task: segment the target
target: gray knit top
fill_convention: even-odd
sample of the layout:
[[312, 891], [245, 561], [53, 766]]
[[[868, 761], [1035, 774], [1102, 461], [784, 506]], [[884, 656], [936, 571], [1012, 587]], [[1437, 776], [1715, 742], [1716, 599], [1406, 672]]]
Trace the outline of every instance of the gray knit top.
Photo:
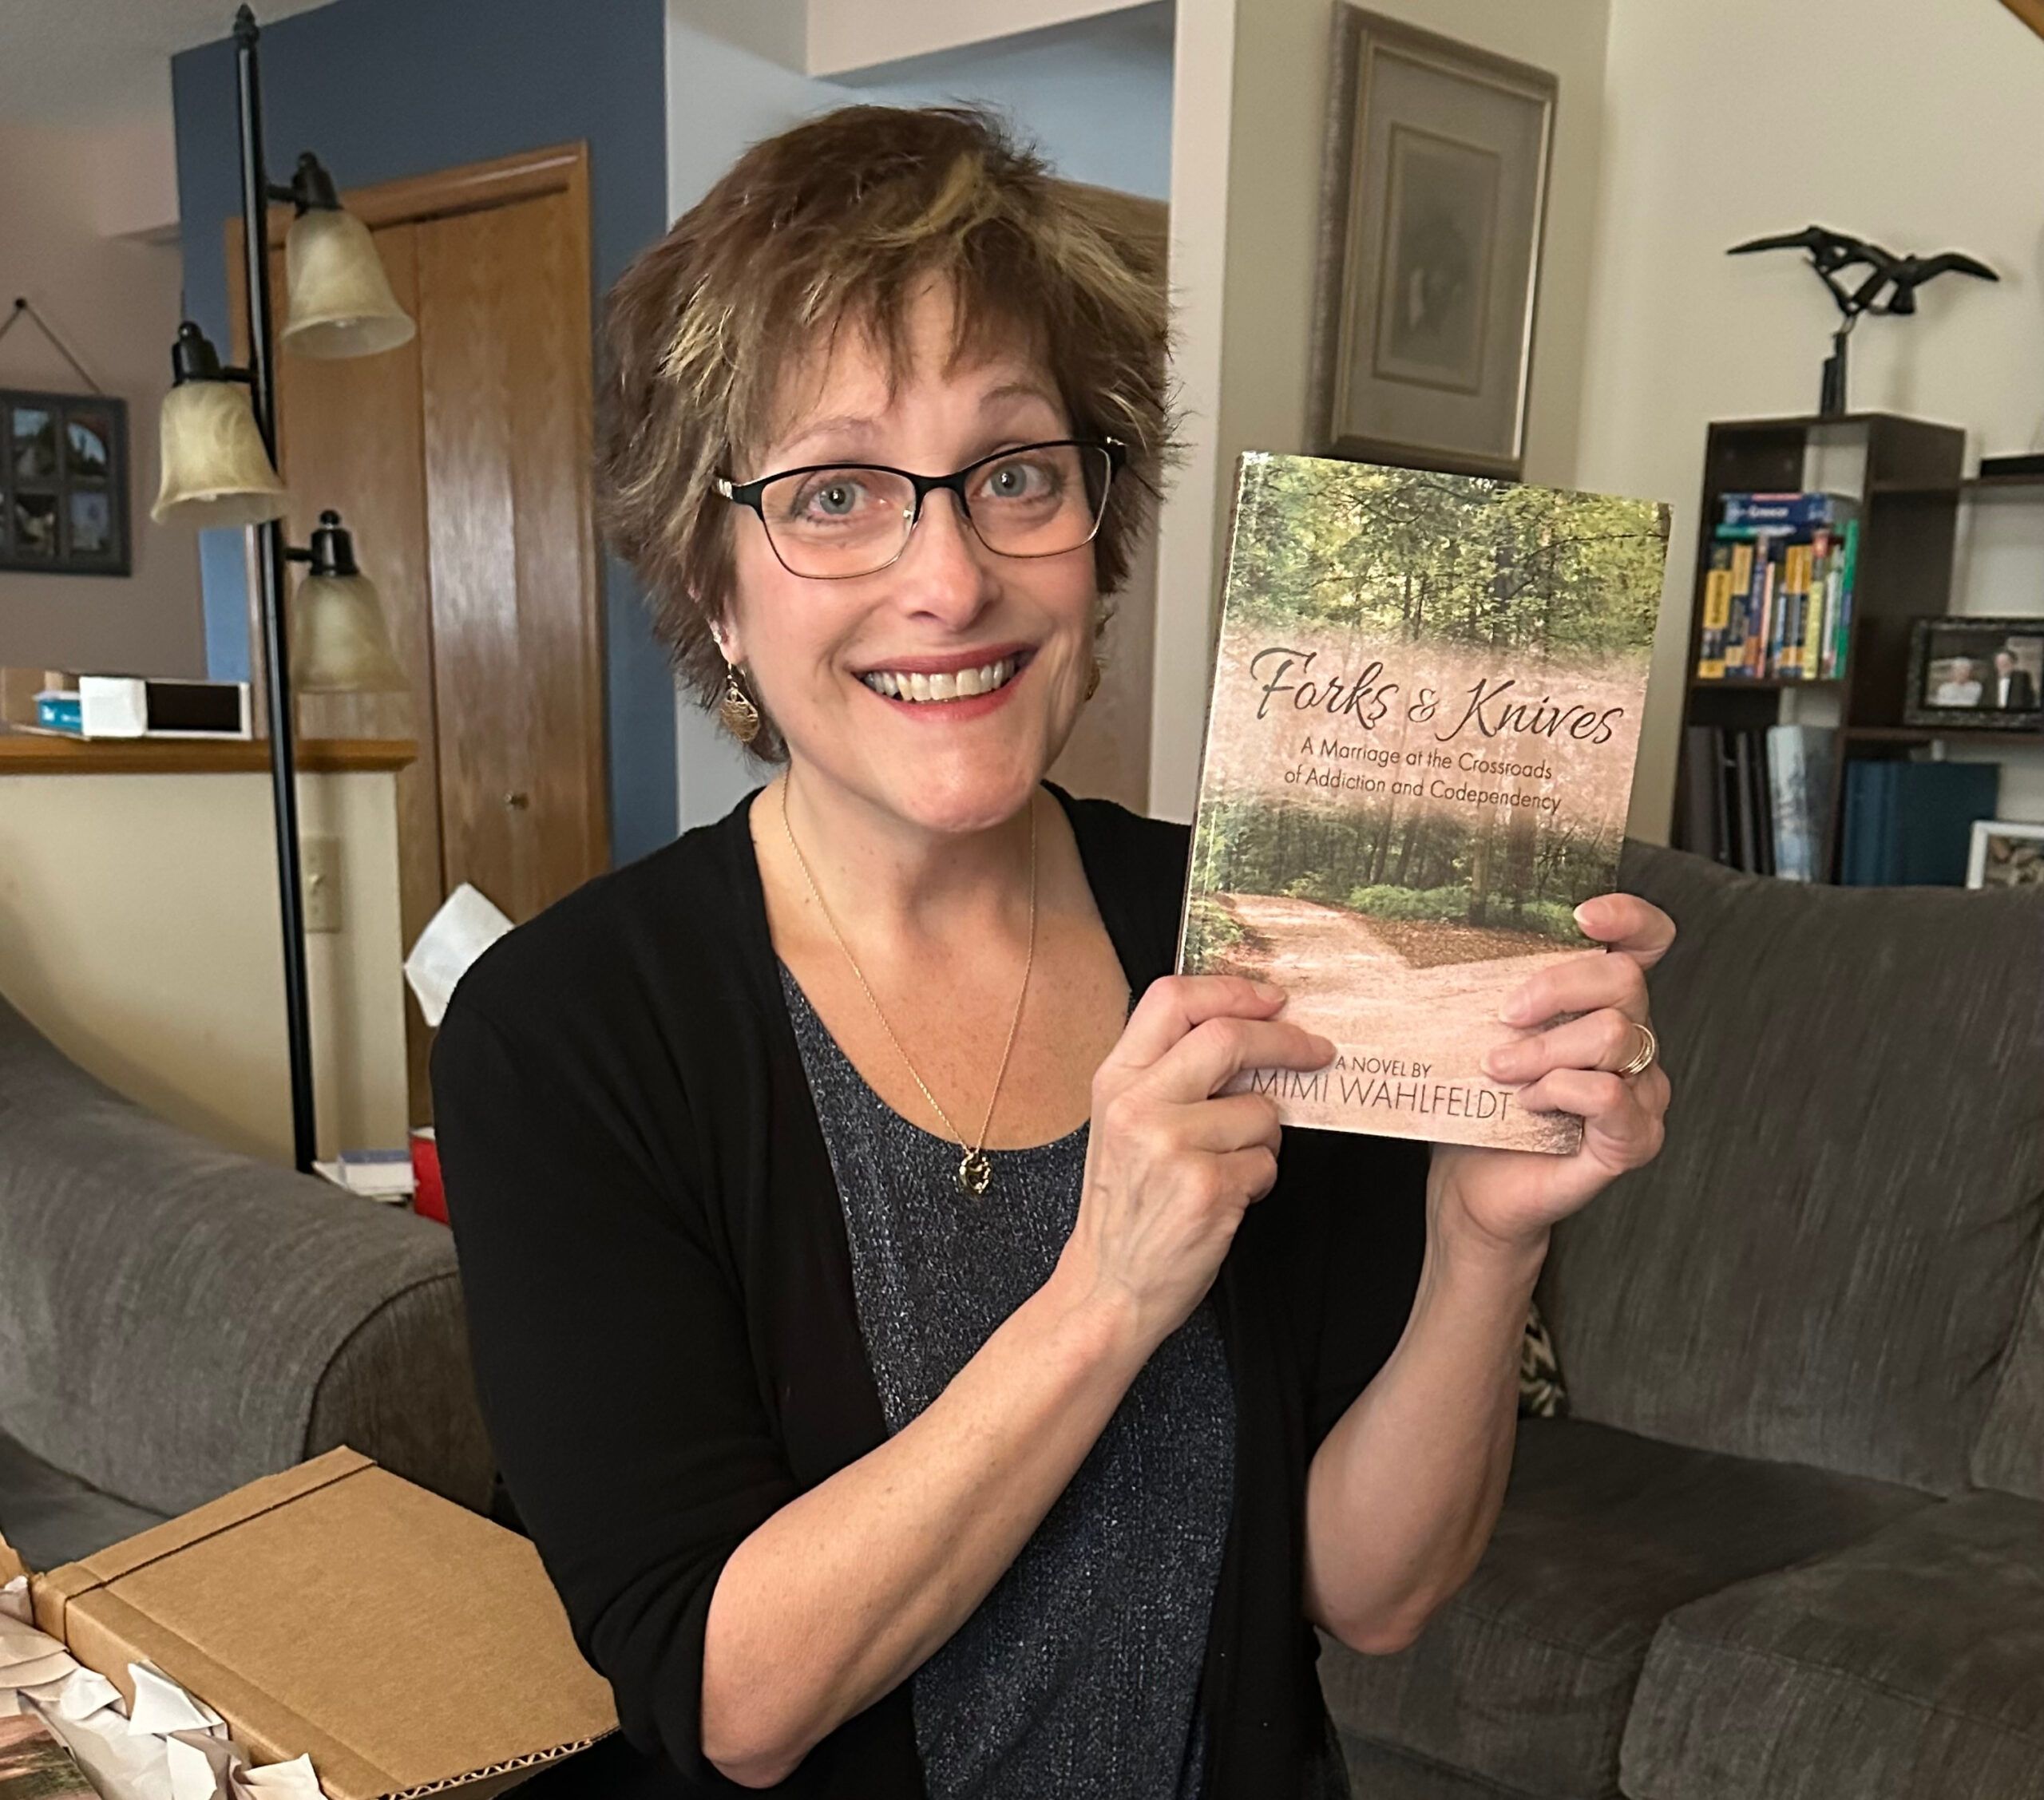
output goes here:
[[[976, 1611], [911, 1678], [911, 1703], [917, 1745], [931, 1800], [1197, 1800], [1204, 1745], [1194, 1705], [1233, 1496], [1234, 1404], [1225, 1351], [1207, 1302], [1151, 1356], [1063, 1493]], [[992, 1153], [993, 1181], [984, 1197], [969, 1197], [956, 1184], [960, 1147], [897, 1114], [859, 1076], [783, 963], [780, 977], [843, 1208], [860, 1329], [890, 1436], [927, 1407], [993, 1332], [1050, 1275], [1075, 1221], [1088, 1137], [1086, 1125], [1048, 1145]]]

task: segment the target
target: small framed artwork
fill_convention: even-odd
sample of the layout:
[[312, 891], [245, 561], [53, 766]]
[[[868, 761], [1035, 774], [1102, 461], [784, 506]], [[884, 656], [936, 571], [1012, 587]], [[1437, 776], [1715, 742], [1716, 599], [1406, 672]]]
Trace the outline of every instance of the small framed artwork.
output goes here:
[[1334, 8], [1333, 72], [1325, 136], [1308, 431], [1317, 453], [1515, 479], [1521, 473], [1532, 336], [1558, 83], [1553, 75], [1342, 3]]
[[125, 576], [131, 573], [127, 416], [125, 402], [100, 394], [63, 394], [0, 389], [0, 571]]
[[1967, 885], [1970, 888], [2015, 887], [2044, 888], [2044, 824], [1979, 819], [1973, 823]]
[[1945, 615], [1912, 620], [1909, 668], [1903, 716], [1907, 724], [1954, 730], [2044, 730], [2044, 617], [1970, 617]]

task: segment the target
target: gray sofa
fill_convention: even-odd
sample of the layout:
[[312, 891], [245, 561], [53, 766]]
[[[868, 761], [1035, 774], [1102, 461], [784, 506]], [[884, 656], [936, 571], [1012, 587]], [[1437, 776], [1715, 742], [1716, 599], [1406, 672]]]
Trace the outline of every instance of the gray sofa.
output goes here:
[[1501, 1524], [1477, 1573], [1408, 1651], [1373, 1659], [1325, 1643], [1321, 1678], [1349, 1755], [1355, 1794], [1381, 1800], [1528, 1795], [1543, 1800], [2023, 1800], [2044, 1795], [2044, 893], [1812, 888], [1733, 874], [1694, 856], [1629, 845], [1623, 880], [1675, 916], [1682, 936], [1651, 982], [1676, 1097], [1666, 1151], [1559, 1231], [1539, 1293], [1555, 1347], [1571, 1416], [1524, 1421]]
[[489, 1499], [493, 1467], [475, 1404], [452, 1242], [445, 1228], [310, 1178], [215, 1148], [144, 1112], [84, 1073], [0, 999], [0, 1529], [34, 1568], [53, 1568], [264, 1474], [346, 1442], [411, 1479], [479, 1510]]
[[[1478, 1573], [1407, 1652], [1365, 1659], [1328, 1643], [1320, 1666], [1361, 1796], [1392, 1800], [1522, 1795], [1543, 1800], [2021, 1800], [2044, 1790], [2044, 896], [1808, 888], [1730, 874], [1697, 858], [1631, 845], [1624, 878], [1678, 918], [1683, 936], [1653, 983], [1678, 1099], [1666, 1153], [1560, 1232], [1540, 1290], [1573, 1409], [1567, 1419], [1524, 1421], [1503, 1517]], [[473, 1408], [451, 1244], [442, 1228], [206, 1146], [143, 1114], [81, 1074], [0, 1002], [0, 1527], [46, 1567], [343, 1440], [470, 1506], [486, 1504], [491, 1465]]]

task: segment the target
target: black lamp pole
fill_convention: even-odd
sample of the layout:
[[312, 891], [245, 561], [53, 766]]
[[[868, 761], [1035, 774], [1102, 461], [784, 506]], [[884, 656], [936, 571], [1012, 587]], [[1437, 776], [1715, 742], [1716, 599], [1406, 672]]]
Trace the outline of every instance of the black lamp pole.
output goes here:
[[[270, 520], [254, 527], [266, 660], [274, 819], [283, 932], [283, 967], [295, 1166], [311, 1173], [317, 1147], [295, 774], [294, 715], [286, 619], [286, 546], [280, 523]], [[277, 466], [267, 212], [272, 194], [264, 162], [257, 49], [259, 31], [251, 9], [244, 4], [236, 13], [234, 26], [238, 77], [244, 241], [252, 410], [263, 445]]]

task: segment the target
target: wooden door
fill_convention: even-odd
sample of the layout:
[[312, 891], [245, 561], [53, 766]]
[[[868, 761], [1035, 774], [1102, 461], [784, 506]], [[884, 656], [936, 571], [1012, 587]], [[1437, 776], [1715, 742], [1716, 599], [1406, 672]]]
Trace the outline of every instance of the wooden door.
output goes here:
[[418, 275], [423, 434], [434, 625], [433, 700], [438, 723], [441, 826], [446, 860], [517, 921], [528, 918], [600, 868], [607, 859], [598, 646], [593, 610], [572, 602], [594, 588], [588, 502], [590, 362], [587, 243], [564, 192], [438, 220], [419, 228]]
[[[304, 544], [322, 509], [340, 510], [382, 601], [410, 690], [398, 695], [301, 695], [297, 707], [302, 735], [413, 738], [418, 755], [398, 782], [402, 922], [407, 947], [454, 887], [466, 880], [521, 922], [608, 864], [599, 593], [589, 496], [591, 374], [586, 154], [578, 144], [348, 193], [345, 203], [371, 227], [395, 295], [419, 326], [410, 344], [374, 357], [327, 362], [278, 353], [279, 461], [294, 502], [285, 523], [291, 542]], [[407, 999], [407, 1057], [412, 1119], [431, 1118], [426, 1062], [431, 1034]], [[279, 330], [288, 313], [282, 245], [290, 214], [279, 209], [271, 220], [272, 278]], [[239, 222], [228, 231], [237, 340], [246, 342], [239, 287]]]

